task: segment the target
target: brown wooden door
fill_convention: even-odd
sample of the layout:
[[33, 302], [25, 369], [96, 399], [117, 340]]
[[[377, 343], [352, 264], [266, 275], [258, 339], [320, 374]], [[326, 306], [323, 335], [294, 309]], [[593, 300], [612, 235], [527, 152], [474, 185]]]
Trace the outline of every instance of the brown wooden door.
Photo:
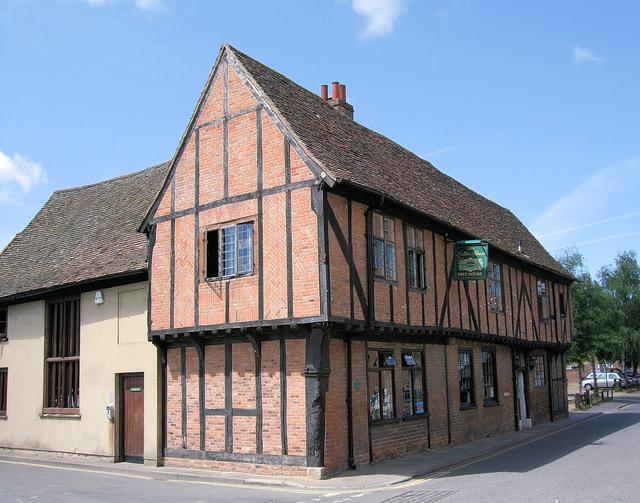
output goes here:
[[144, 459], [144, 378], [143, 374], [121, 376], [121, 381], [122, 425], [122, 451], [124, 461], [138, 462], [142, 463]]

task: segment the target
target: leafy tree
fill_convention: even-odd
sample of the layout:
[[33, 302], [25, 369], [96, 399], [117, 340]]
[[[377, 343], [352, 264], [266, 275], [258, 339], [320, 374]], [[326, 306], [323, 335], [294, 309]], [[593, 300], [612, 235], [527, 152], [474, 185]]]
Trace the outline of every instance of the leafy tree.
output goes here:
[[597, 360], [613, 361], [619, 353], [624, 351], [624, 343], [619, 334], [620, 320], [620, 313], [610, 293], [592, 278], [585, 266], [583, 256], [575, 249], [567, 251], [559, 260], [565, 268], [575, 276], [577, 281], [572, 284], [572, 290], [574, 321], [574, 328], [572, 345], [567, 355], [568, 360], [576, 362], [582, 367], [583, 361], [591, 361], [594, 369]]
[[619, 254], [616, 258], [614, 265], [602, 268], [600, 272], [601, 283], [613, 300], [616, 309], [620, 317], [616, 335], [621, 342], [617, 358], [631, 364], [636, 372], [640, 363], [640, 267], [638, 263], [636, 252], [628, 251]]

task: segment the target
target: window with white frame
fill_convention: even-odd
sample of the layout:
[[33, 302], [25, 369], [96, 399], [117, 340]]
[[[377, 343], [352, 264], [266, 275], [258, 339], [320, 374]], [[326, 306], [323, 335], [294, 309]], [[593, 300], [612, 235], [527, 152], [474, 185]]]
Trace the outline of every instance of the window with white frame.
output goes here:
[[424, 237], [422, 230], [409, 225], [407, 225], [407, 250], [409, 286], [412, 288], [417, 288], [424, 289], [426, 286]]
[[538, 280], [537, 283], [538, 310], [539, 320], [543, 322], [548, 322], [550, 318], [549, 299], [547, 289], [547, 282], [543, 280]]
[[475, 405], [475, 395], [473, 369], [473, 353], [471, 349], [462, 349], [458, 351], [459, 390], [460, 394], [460, 408], [471, 407]]
[[203, 266], [204, 266], [204, 279], [214, 279], [227, 278], [249, 274], [253, 273], [253, 222], [245, 222], [208, 230], [204, 233], [204, 249], [206, 254]]
[[378, 350], [369, 350], [367, 354], [368, 382], [369, 420], [375, 421], [395, 418], [394, 392], [395, 380], [394, 370], [397, 363], [392, 351]]
[[373, 256], [374, 262], [373, 267], [375, 277], [391, 280], [396, 280], [396, 257], [395, 234], [395, 222], [393, 218], [374, 212], [373, 215]]
[[503, 312], [503, 290], [501, 268], [500, 264], [493, 262], [489, 262], [487, 279], [488, 283], [489, 299], [489, 307], [492, 312]]
[[483, 349], [481, 352], [481, 358], [483, 377], [483, 387], [485, 403], [498, 401], [497, 386], [497, 377], [496, 354], [495, 349]]

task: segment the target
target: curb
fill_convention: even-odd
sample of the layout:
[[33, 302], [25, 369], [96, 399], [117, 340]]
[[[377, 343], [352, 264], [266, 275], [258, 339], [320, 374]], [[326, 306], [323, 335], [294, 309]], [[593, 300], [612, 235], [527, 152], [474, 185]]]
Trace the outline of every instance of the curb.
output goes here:
[[[511, 449], [570, 429], [577, 425], [596, 418], [606, 413], [606, 411], [596, 411], [584, 417], [576, 419], [569, 424], [564, 425], [545, 431], [539, 432], [498, 447], [488, 448], [476, 454], [457, 461], [443, 463], [406, 476], [397, 476], [392, 482], [378, 482], [369, 484], [353, 485], [319, 485], [274, 477], [270, 479], [233, 477], [222, 475], [217, 475], [176, 472], [164, 472], [160, 469], [138, 469], [120, 466], [116, 468], [112, 463], [101, 465], [93, 463], [88, 465], [73, 461], [54, 459], [40, 459], [33, 457], [10, 456], [0, 451], [0, 460], [30, 465], [42, 465], [72, 469], [80, 469], [109, 474], [130, 476], [162, 481], [185, 481], [228, 484], [242, 486], [285, 487], [304, 490], [318, 490], [333, 491], [378, 489], [384, 487], [392, 487], [419, 478], [445, 471], [449, 471], [484, 458], [494, 456]], [[618, 410], [627, 406], [630, 402], [620, 404], [612, 410]]]

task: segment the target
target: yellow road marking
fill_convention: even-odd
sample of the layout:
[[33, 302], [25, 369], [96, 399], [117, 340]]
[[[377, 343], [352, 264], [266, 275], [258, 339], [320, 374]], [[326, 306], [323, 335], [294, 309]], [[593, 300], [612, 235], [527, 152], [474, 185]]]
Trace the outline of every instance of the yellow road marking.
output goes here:
[[155, 480], [151, 477], [114, 472], [106, 470], [102, 471], [95, 469], [87, 469], [71, 467], [67, 467], [36, 463], [5, 460], [0, 460], [0, 463], [19, 465], [42, 468], [47, 468], [65, 471], [72, 471], [105, 475], [109, 475], [128, 478], [132, 478], [146, 480]]

